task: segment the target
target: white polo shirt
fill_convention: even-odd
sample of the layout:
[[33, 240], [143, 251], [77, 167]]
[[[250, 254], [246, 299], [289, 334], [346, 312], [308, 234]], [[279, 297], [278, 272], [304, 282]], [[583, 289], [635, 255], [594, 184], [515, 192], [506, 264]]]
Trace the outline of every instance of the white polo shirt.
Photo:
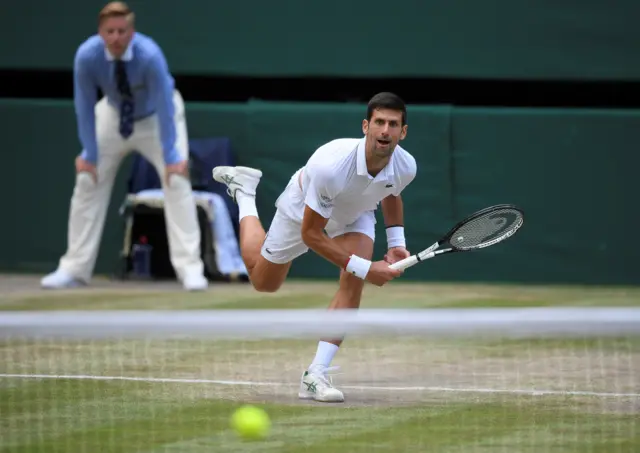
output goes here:
[[365, 138], [360, 139], [339, 139], [331, 141], [317, 149], [302, 169], [302, 191], [304, 203], [323, 217], [331, 220], [340, 225], [348, 225], [354, 222], [362, 213], [376, 209], [380, 201], [389, 195], [398, 196], [415, 177], [417, 169], [416, 160], [400, 146], [396, 147], [388, 164], [374, 177], [368, 174], [365, 153]]

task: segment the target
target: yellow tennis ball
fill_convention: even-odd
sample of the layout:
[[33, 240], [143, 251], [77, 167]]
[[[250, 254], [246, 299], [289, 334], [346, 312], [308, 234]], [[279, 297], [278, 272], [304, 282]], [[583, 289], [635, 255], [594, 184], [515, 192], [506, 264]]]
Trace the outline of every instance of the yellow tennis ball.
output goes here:
[[240, 437], [253, 440], [266, 437], [270, 431], [271, 425], [270, 419], [267, 413], [262, 409], [258, 407], [249, 405], [245, 405], [236, 410], [232, 416], [231, 423], [232, 427]]

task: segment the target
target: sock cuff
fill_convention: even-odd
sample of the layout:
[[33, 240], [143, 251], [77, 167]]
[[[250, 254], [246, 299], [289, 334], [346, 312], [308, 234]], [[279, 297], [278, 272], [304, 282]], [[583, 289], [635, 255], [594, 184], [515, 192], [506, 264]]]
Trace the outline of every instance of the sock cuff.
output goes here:
[[237, 192], [236, 197], [239, 210], [239, 220], [241, 220], [245, 217], [250, 216], [254, 216], [257, 218], [259, 218], [256, 205], [254, 196], [248, 195], [242, 192]]

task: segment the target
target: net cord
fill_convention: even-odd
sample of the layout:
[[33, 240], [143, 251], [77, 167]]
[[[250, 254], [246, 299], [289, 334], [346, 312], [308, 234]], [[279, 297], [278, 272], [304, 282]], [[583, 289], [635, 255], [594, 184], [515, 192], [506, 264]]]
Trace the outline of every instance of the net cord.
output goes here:
[[0, 313], [0, 339], [21, 338], [72, 338], [76, 339], [131, 338], [236, 338], [249, 339], [272, 338], [315, 338], [328, 335], [364, 336], [369, 335], [404, 335], [450, 337], [489, 335], [514, 338], [623, 336], [640, 335], [640, 308], [624, 307], [538, 307], [532, 308], [428, 309], [370, 309], [329, 311], [312, 309], [141, 311], [58, 311], [6, 312]]

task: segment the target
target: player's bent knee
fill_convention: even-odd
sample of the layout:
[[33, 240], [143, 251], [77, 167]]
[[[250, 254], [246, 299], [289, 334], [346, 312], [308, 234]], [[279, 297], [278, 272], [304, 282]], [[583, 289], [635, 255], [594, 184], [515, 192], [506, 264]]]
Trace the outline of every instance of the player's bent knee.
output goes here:
[[263, 279], [259, 279], [257, 280], [251, 279], [252, 284], [255, 290], [259, 292], [274, 293], [278, 291], [282, 284], [282, 282], [270, 281], [266, 281]]
[[264, 274], [255, 275], [253, 272], [250, 277], [253, 288], [260, 292], [273, 293], [277, 291], [282, 285], [284, 278], [280, 279], [278, 278], [270, 277]]
[[280, 264], [272, 263], [260, 256], [255, 266], [250, 273], [250, 281], [255, 289], [260, 292], [267, 292], [272, 293], [277, 291], [282, 285], [288, 273], [291, 263]]

